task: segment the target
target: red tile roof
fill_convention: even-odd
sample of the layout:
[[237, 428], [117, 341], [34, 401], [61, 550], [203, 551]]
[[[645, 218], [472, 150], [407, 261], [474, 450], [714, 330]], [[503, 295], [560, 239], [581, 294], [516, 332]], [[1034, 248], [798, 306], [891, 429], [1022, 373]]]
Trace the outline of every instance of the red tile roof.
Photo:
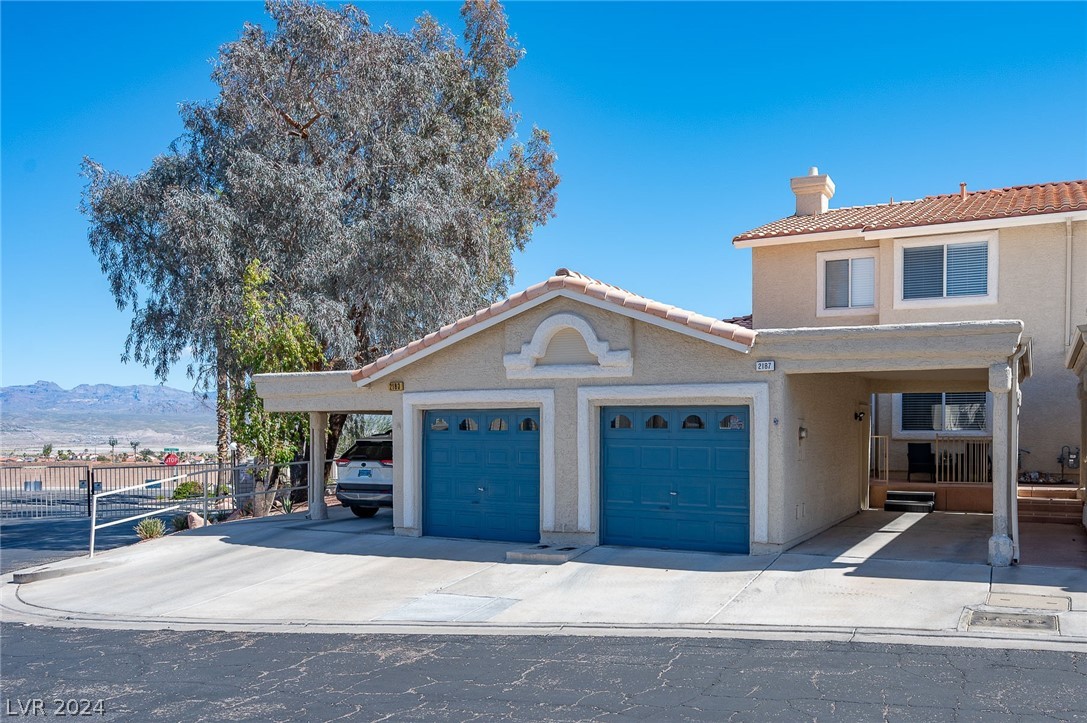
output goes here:
[[852, 230], [870, 231], [970, 221], [1008, 218], [1087, 210], [1087, 179], [932, 196], [912, 201], [833, 209], [823, 213], [805, 216], [790, 216], [735, 236], [733, 242], [784, 237], [805, 234]]
[[574, 292], [605, 302], [689, 327], [694, 330], [733, 341], [748, 347], [753, 345], [756, 334], [749, 327], [712, 318], [655, 301], [565, 268], [560, 268], [547, 280], [536, 284], [506, 299], [459, 320], [406, 345], [353, 372], [351, 378], [355, 383], [370, 377], [384, 369], [469, 328], [553, 291], [565, 290]]
[[753, 315], [751, 314], [723, 319], [723, 321], [740, 326], [747, 329], [753, 329]]

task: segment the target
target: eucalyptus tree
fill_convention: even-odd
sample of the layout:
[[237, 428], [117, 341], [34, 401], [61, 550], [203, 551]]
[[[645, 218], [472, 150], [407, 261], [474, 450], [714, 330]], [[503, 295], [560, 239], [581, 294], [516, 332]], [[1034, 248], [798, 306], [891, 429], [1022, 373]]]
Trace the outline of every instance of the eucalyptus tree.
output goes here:
[[[220, 91], [213, 101], [182, 104], [185, 134], [143, 173], [128, 179], [86, 159], [87, 188], [82, 206], [91, 220], [90, 240], [118, 304], [134, 314], [124, 356], [153, 367], [161, 379], [186, 351], [193, 356], [189, 374], [218, 386], [221, 460], [226, 456], [226, 386], [242, 376], [228, 348], [225, 321], [240, 315], [242, 271], [251, 259], [260, 259], [288, 309], [303, 319], [322, 348], [328, 370], [357, 366], [504, 295], [513, 274], [512, 257], [554, 213], [558, 180], [549, 133], [536, 127], [520, 138], [521, 118], [513, 112], [508, 75], [523, 56], [498, 1], [470, 0], [463, 5], [461, 39], [426, 14], [407, 32], [372, 27], [366, 14], [349, 4], [335, 9], [296, 0], [267, 4], [273, 27], [247, 24], [238, 39], [221, 47], [212, 76]], [[344, 418], [336, 415], [329, 444], [334, 445]]]

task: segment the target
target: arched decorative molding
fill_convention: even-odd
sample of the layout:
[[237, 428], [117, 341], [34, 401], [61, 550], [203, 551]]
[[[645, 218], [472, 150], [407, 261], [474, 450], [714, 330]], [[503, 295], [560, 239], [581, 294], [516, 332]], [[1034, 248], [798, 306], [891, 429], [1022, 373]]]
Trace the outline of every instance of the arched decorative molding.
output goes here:
[[[505, 355], [504, 360], [508, 378], [569, 378], [592, 377], [630, 377], [633, 372], [633, 362], [630, 350], [612, 351], [607, 341], [599, 339], [590, 324], [580, 316], [570, 313], [559, 313], [546, 318], [539, 324], [530, 342], [523, 344], [520, 353]], [[590, 354], [596, 359], [596, 363], [580, 364], [538, 364], [547, 353], [550, 342], [560, 332], [568, 329], [578, 332]]]

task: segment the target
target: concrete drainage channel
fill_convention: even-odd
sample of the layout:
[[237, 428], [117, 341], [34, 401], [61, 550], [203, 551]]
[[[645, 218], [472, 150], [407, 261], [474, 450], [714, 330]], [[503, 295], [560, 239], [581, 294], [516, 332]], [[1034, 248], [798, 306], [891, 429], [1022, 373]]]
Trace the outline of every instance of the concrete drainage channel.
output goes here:
[[990, 593], [985, 606], [977, 608], [966, 608], [960, 626], [960, 630], [971, 631], [1059, 633], [1059, 614], [1071, 610], [1071, 599], [1066, 597], [1005, 593]]
[[525, 548], [507, 551], [506, 556], [506, 562], [517, 563], [560, 564], [573, 559], [589, 550], [592, 546], [564, 546], [558, 547], [545, 544], [541, 544]]

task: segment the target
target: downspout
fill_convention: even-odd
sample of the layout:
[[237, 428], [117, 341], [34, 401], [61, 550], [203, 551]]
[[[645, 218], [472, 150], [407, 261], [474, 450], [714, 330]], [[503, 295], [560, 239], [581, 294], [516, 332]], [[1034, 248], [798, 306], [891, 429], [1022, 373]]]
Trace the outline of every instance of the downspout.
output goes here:
[[1020, 543], [1018, 521], [1018, 488], [1019, 410], [1021, 403], [1020, 372], [1020, 361], [1026, 353], [1029, 347], [1021, 341], [1019, 346], [1011, 359], [1012, 379], [1011, 402], [1008, 406], [1009, 410], [1008, 430], [1011, 443], [1007, 451], [1009, 459], [1008, 468], [1011, 472], [1012, 482], [1009, 486], [1009, 524], [1012, 543], [1012, 558], [1013, 564], [1017, 564], [1020, 558]]
[[1072, 343], [1073, 338], [1072, 317], [1072, 282], [1073, 278], [1072, 269], [1072, 258], [1073, 224], [1071, 217], [1065, 218], [1066, 236], [1066, 245], [1065, 284], [1064, 288], [1065, 296], [1065, 321], [1066, 339], [1065, 344], [1066, 350]]

